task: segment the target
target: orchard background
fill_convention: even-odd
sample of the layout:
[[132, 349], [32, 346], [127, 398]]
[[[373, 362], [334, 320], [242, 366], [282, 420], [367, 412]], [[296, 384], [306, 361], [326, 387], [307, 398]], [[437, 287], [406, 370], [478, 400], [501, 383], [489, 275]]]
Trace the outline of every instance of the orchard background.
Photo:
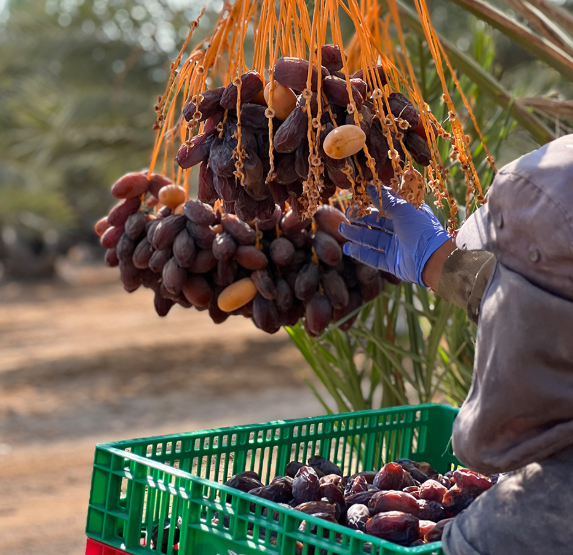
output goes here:
[[[0, 0], [0, 527], [3, 548], [13, 554], [69, 555], [82, 552], [93, 448], [96, 442], [319, 414], [325, 411], [431, 400], [461, 401], [469, 383], [473, 353], [472, 330], [461, 311], [448, 313], [438, 339], [445, 349], [435, 361], [424, 358], [423, 371], [433, 379], [437, 372], [444, 387], [391, 387], [378, 376], [375, 388], [349, 401], [344, 381], [330, 389], [327, 374], [338, 370], [325, 364], [320, 350], [342, 348], [335, 332], [316, 343], [295, 329], [293, 343], [284, 330], [273, 336], [262, 334], [248, 320], [232, 319], [218, 328], [205, 315], [175, 307], [164, 321], [154, 315], [148, 291], [124, 294], [116, 270], [103, 267], [103, 253], [92, 224], [110, 208], [109, 187], [121, 173], [146, 168], [153, 143], [154, 103], [163, 90], [170, 65], [203, 3], [183, 0]], [[482, 1], [429, 1], [433, 23], [453, 54], [462, 84], [499, 167], [535, 147], [547, 136], [571, 132], [572, 27], [567, 3], [555, 3], [542, 19], [537, 12], [549, 0], [535, 0], [528, 11], [520, 0], [490, 3], [503, 15], [494, 22]], [[413, 353], [418, 333], [427, 338], [432, 323], [443, 316], [435, 299], [417, 288], [405, 288], [396, 294], [405, 308], [395, 321], [400, 351], [374, 343], [367, 326], [350, 333], [352, 370], [362, 387], [363, 360], [378, 360], [383, 371], [410, 376], [420, 353]], [[439, 114], [441, 93], [423, 42], [406, 10], [403, 15], [408, 51], [434, 113]], [[224, 4], [210, 0], [193, 40], [207, 37]], [[554, 49], [533, 50], [528, 31], [543, 37]], [[314, 388], [324, 405], [316, 399], [305, 380]], [[492, 176], [483, 170], [484, 186]], [[535, 118], [524, 122], [524, 110]], [[344, 28], [345, 41], [354, 32]], [[472, 149], [479, 159], [479, 143]]]

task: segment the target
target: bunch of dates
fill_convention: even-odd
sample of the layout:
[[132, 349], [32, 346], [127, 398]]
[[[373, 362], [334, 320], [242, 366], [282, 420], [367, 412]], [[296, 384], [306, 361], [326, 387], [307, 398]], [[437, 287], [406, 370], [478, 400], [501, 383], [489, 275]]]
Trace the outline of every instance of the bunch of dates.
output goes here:
[[[389, 124], [394, 121], [402, 142], [393, 134], [389, 145], [373, 102], [373, 95], [381, 95], [380, 89], [372, 88], [372, 83], [387, 83], [382, 65], [376, 68], [378, 77], [365, 77], [362, 70], [350, 77], [352, 103], [348, 91], [346, 77], [342, 72], [342, 55], [337, 45], [322, 46], [322, 68], [311, 67], [311, 92], [306, 89], [309, 66], [308, 60], [291, 57], [279, 58], [274, 66], [273, 81], [265, 86], [263, 77], [253, 70], [240, 76], [240, 98], [238, 80], [225, 87], [207, 90], [191, 99], [182, 112], [191, 126], [204, 122], [202, 132], [189, 139], [179, 150], [175, 159], [184, 170], [200, 163], [198, 199], [211, 205], [218, 199], [224, 201], [225, 210], [248, 222], [256, 218], [264, 221], [270, 218], [276, 204], [284, 210], [286, 201], [297, 214], [303, 210], [300, 200], [303, 193], [303, 183], [310, 175], [308, 139], [309, 117], [316, 118], [320, 102], [321, 115], [317, 131], [317, 152], [312, 160], [313, 166], [323, 166], [320, 196], [323, 202], [334, 195], [337, 188], [347, 189], [355, 182], [369, 182], [374, 178], [364, 150], [365, 145], [374, 162], [378, 177], [387, 184], [394, 174], [389, 156], [405, 161], [403, 144], [417, 164], [424, 166], [430, 165], [431, 155], [422, 121], [416, 109], [404, 95], [396, 92], [390, 93], [383, 117]], [[269, 133], [269, 119], [272, 119], [272, 134]], [[319, 80], [321, 95], [317, 94]]]
[[[345, 241], [338, 232], [339, 223], [347, 220], [341, 211], [330, 205], [320, 206], [313, 219], [303, 219], [292, 210], [283, 215], [279, 206], [274, 205], [269, 219], [244, 222], [235, 215], [221, 212], [198, 200], [186, 200], [185, 189], [170, 183], [164, 176], [133, 173], [122, 177], [112, 186], [112, 195], [121, 200], [95, 227], [106, 250], [105, 260], [110, 267], [118, 266], [125, 290], [132, 292], [143, 286], [155, 292], [155, 309], [160, 316], [165, 316], [174, 304], [207, 312], [215, 323], [222, 323], [231, 315], [240, 315], [252, 319], [257, 327], [269, 333], [275, 333], [284, 325], [294, 325], [304, 316], [306, 330], [313, 335], [319, 335], [328, 324], [346, 318], [340, 327], [344, 330], [351, 326], [361, 305], [381, 294], [386, 279], [396, 278], [344, 256], [341, 245]], [[165, 205], [155, 214], [147, 213], [142, 207], [151, 196]]]
[[[312, 456], [305, 464], [295, 461], [288, 463], [284, 476], [277, 477], [268, 485], [263, 485], [257, 473], [250, 471], [239, 473], [227, 481], [225, 485], [286, 506], [329, 522], [343, 524], [350, 528], [403, 546], [412, 547], [440, 540], [446, 524], [467, 508], [477, 497], [497, 482], [497, 475], [489, 477], [461, 468], [443, 475], [438, 473], [427, 463], [420, 463], [407, 459], [402, 459], [386, 464], [378, 471], [364, 471], [351, 476], [345, 476], [337, 465], [320, 456]], [[307, 525], [306, 521], [301, 524], [302, 529]]]

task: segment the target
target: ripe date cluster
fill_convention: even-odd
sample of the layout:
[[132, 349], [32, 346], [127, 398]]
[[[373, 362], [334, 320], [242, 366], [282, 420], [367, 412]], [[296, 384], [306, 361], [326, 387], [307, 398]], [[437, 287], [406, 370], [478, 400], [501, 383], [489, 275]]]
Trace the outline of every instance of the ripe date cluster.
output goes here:
[[[413, 547], [440, 540], [446, 524], [468, 507], [478, 496], [497, 482], [497, 476], [486, 477], [470, 470], [460, 468], [442, 475], [432, 469], [428, 463], [418, 463], [405, 458], [386, 464], [378, 471], [362, 472], [346, 477], [337, 465], [320, 456], [312, 456], [305, 464], [295, 461], [288, 464], [285, 471], [286, 476], [277, 477], [268, 485], [263, 485], [258, 474], [251, 471], [239, 473], [224, 484], [330, 522], [342, 524], [354, 529], [404, 546]], [[306, 521], [300, 525], [304, 529]]]
[[[335, 194], [337, 188], [348, 189], [354, 183], [369, 182], [374, 178], [362, 146], [367, 147], [380, 179], [387, 184], [394, 173], [389, 153], [405, 161], [403, 144], [414, 160], [422, 166], [430, 165], [431, 155], [422, 121], [416, 109], [405, 96], [397, 92], [389, 95], [383, 118], [395, 120], [402, 143], [392, 134], [393, 145], [389, 145], [373, 101], [373, 96], [380, 93], [373, 83], [387, 83], [382, 65], [377, 67], [378, 79], [364, 76], [362, 69], [350, 77], [352, 104], [347, 88], [346, 75], [340, 71], [343, 67], [342, 54], [337, 46], [325, 45], [322, 49], [322, 68], [311, 67], [311, 95], [307, 89], [309, 62], [300, 58], [284, 57], [277, 60], [273, 73], [274, 84], [264, 87], [264, 79], [255, 71], [249, 71], [227, 86], [204, 91], [185, 106], [183, 114], [191, 126], [205, 121], [202, 133], [195, 135], [180, 148], [175, 159], [184, 170], [200, 163], [198, 199], [211, 205], [218, 199], [224, 201], [225, 211], [247, 222], [257, 218], [264, 221], [271, 219], [275, 204], [284, 210], [286, 201], [297, 214], [304, 211], [303, 184], [308, 178], [311, 167], [323, 164], [320, 200], [324, 202]], [[318, 155], [310, 156], [307, 138], [310, 110], [312, 119], [317, 117], [319, 101], [321, 105], [321, 117], [318, 123]], [[358, 112], [361, 131], [357, 131], [354, 110]], [[269, 118], [272, 118], [272, 147], [269, 132]], [[321, 96], [317, 95], [319, 79], [321, 84]], [[336, 141], [338, 148], [329, 148]]]
[[[122, 200], [95, 226], [107, 251], [105, 259], [109, 266], [118, 266], [125, 290], [132, 292], [143, 286], [155, 292], [155, 309], [160, 316], [165, 316], [174, 304], [207, 312], [215, 323], [222, 323], [231, 315], [240, 315], [252, 319], [257, 327], [269, 333], [275, 333], [284, 325], [294, 325], [304, 316], [306, 330], [313, 335], [319, 335], [328, 324], [349, 317], [339, 326], [344, 330], [351, 326], [361, 305], [380, 294], [386, 281], [396, 278], [344, 256], [342, 249], [343, 238], [338, 232], [339, 223], [347, 220], [341, 211], [330, 205], [320, 206], [313, 219], [303, 219], [291, 210], [285, 214], [275, 205], [270, 220], [254, 220], [250, 226], [233, 214], [223, 213], [198, 200], [179, 201], [179, 189], [162, 176], [154, 175], [149, 179], [145, 173], [132, 173], [122, 177], [112, 188], [112, 194]], [[165, 206], [154, 215], [140, 209], [144, 196], [171, 201], [172, 208]]]

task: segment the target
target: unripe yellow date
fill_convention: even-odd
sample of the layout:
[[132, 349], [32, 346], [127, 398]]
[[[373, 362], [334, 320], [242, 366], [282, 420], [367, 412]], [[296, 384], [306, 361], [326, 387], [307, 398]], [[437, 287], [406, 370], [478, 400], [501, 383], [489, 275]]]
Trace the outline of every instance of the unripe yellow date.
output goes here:
[[185, 202], [186, 198], [186, 194], [185, 189], [177, 185], [172, 184], [162, 187], [159, 191], [159, 201], [170, 208], [174, 209], [181, 204]]
[[[296, 106], [297, 98], [294, 92], [290, 88], [286, 87], [275, 81], [274, 84], [272, 104], [272, 108], [275, 112], [275, 116], [280, 120], [285, 121]], [[264, 96], [267, 106], [269, 102], [271, 84], [269, 81], [264, 90]]]
[[231, 312], [240, 308], [251, 301], [257, 295], [257, 289], [253, 281], [249, 276], [233, 283], [224, 289], [220, 294], [217, 300], [219, 309], [225, 312]]
[[337, 159], [342, 159], [357, 153], [364, 147], [366, 139], [365, 133], [359, 126], [353, 125], [343, 125], [329, 132], [324, 141], [323, 148], [325, 152], [330, 158]]

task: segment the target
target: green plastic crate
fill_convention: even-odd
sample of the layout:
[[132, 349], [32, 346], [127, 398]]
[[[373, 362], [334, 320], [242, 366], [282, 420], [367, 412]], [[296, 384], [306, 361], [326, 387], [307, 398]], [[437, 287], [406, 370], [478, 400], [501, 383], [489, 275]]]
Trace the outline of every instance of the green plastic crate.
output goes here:
[[[292, 460], [304, 461], [317, 453], [337, 463], [346, 476], [364, 470], [377, 470], [386, 462], [405, 457], [428, 462], [438, 471], [445, 472], [459, 464], [451, 452], [450, 437], [457, 409], [437, 404], [421, 405], [266, 423], [101, 444], [96, 447], [86, 531], [87, 536], [135, 555], [159, 553], [165, 541], [167, 554], [194, 555], [346, 555], [362, 554], [379, 555], [415, 553], [442, 554], [441, 544], [437, 542], [414, 548], [406, 548], [302, 513], [221, 485], [232, 475], [245, 470], [256, 470], [266, 484], [276, 475], [283, 475], [286, 465]], [[167, 520], [171, 523], [163, 539], [163, 526], [158, 526], [158, 537], [153, 548], [149, 539], [154, 526]], [[178, 551], [172, 549], [177, 520], [181, 521]], [[304, 532], [298, 529], [303, 520], [307, 522]]]

